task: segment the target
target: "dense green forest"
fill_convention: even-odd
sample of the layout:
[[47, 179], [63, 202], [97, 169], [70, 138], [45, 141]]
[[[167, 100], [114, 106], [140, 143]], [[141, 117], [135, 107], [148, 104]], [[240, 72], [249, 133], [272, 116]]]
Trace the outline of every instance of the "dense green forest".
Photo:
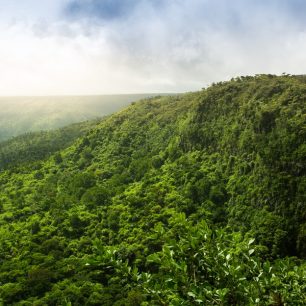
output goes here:
[[107, 95], [85, 96], [67, 96], [17, 97], [0, 97], [0, 104], [1, 108], [0, 117], [0, 142], [25, 133], [54, 129], [63, 127], [70, 124], [93, 119], [109, 115], [119, 110], [134, 101], [142, 99], [147, 97], [156, 96], [156, 94], [126, 94], [122, 95]]
[[[50, 148], [45, 142], [37, 141], [37, 133], [17, 138], [2, 147], [24, 154], [0, 172], [0, 294], [2, 305], [132, 305], [305, 305], [306, 297], [306, 176], [306, 76], [286, 76], [258, 75], [254, 77], [240, 77], [227, 82], [218, 83], [198, 92], [176, 96], [158, 97], [141, 100], [93, 125], [82, 135], [72, 129], [73, 136], [67, 137], [60, 131], [52, 133], [52, 156], [44, 152]], [[42, 159], [32, 158], [32, 147]], [[33, 142], [23, 140], [33, 135]]]

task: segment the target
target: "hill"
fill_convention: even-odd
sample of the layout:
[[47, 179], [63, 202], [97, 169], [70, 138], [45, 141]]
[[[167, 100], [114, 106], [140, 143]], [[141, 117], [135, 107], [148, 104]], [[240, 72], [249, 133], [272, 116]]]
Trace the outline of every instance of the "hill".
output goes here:
[[129, 94], [124, 95], [111, 95], [89, 96], [61, 96], [39, 97], [0, 97], [0, 104], [1, 108], [0, 117], [0, 141], [6, 140], [12, 137], [20, 135], [25, 133], [60, 128], [73, 123], [94, 119], [108, 115], [117, 111], [126, 106], [131, 102], [152, 96], [156, 96], [156, 94]]
[[98, 120], [93, 120], [74, 124], [55, 130], [35, 132], [31, 132], [17, 136], [6, 141], [0, 142], [0, 170], [11, 168], [15, 166], [20, 166], [23, 164], [28, 164], [35, 161], [41, 161], [55, 153], [70, 146], [78, 138], [85, 135], [89, 130], [97, 124]]
[[305, 208], [306, 172], [306, 119], [306, 78], [302, 76], [286, 76], [259, 75], [254, 77], [243, 77], [216, 84], [202, 91], [178, 96], [153, 98], [140, 101], [98, 123], [70, 146], [43, 161], [29, 161], [0, 172], [1, 199], [0, 230], [0, 296], [5, 305], [261, 305], [303, 305], [306, 299], [306, 212]]

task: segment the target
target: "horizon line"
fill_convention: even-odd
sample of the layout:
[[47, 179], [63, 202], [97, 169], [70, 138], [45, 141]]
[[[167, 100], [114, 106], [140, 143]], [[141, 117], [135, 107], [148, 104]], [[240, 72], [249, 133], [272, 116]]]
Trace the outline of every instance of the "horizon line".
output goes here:
[[185, 91], [183, 92], [148, 92], [128, 93], [119, 93], [95, 94], [38, 94], [28, 95], [30, 94], [20, 95], [1, 95], [0, 93], [0, 98], [15, 98], [36, 97], [89, 97], [110, 96], [118, 96], [139, 95], [172, 95], [181, 94], [189, 92], [193, 92], [191, 91]]

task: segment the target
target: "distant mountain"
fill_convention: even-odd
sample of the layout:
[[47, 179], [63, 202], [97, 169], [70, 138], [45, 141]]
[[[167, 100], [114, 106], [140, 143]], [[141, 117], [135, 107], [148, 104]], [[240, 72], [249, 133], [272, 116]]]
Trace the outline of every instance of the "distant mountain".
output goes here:
[[158, 94], [127, 94], [125, 95], [112, 95], [90, 96], [61, 96], [39, 97], [0, 97], [0, 141], [28, 132], [47, 130], [63, 127], [69, 124], [92, 119], [110, 114], [133, 102], [148, 97], [155, 96]]
[[[254, 77], [241, 77], [215, 84], [201, 91], [182, 95], [144, 99], [92, 125], [80, 135], [73, 127], [67, 136], [63, 130], [48, 133], [45, 140], [37, 134], [17, 138], [3, 145], [3, 156], [10, 159], [10, 152], [18, 152], [11, 168], [8, 160], [5, 170], [0, 170], [0, 305], [94, 305], [117, 306], [180, 305], [305, 305], [306, 295], [306, 76], [287, 76], [259, 75]], [[54, 150], [46, 154], [53, 142]]]
[[71, 145], [78, 138], [85, 135], [88, 131], [96, 125], [99, 120], [91, 120], [72, 124], [59, 129], [47, 131], [31, 132], [17, 136], [5, 141], [0, 142], [0, 170], [28, 164], [35, 161], [42, 161], [56, 152], [66, 148]]

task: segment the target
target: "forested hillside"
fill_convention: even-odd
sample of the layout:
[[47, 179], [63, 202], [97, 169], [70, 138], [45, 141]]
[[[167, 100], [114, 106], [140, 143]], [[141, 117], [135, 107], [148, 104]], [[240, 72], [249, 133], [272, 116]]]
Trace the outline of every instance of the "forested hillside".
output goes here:
[[6, 140], [19, 135], [26, 133], [60, 128], [70, 124], [102, 117], [114, 113], [134, 101], [153, 96], [157, 94], [127, 94], [123, 95], [107, 95], [85, 96], [69, 96], [15, 97], [0, 97], [0, 105], [1, 109], [0, 116], [0, 141]]
[[83, 136], [75, 140], [73, 144], [42, 161], [25, 158], [0, 173], [0, 296], [4, 305], [238, 305], [305, 305], [306, 297], [306, 198], [306, 76], [286, 76], [259, 75], [254, 77], [243, 77], [216, 84], [199, 92], [176, 96], [145, 99], [99, 122]]

